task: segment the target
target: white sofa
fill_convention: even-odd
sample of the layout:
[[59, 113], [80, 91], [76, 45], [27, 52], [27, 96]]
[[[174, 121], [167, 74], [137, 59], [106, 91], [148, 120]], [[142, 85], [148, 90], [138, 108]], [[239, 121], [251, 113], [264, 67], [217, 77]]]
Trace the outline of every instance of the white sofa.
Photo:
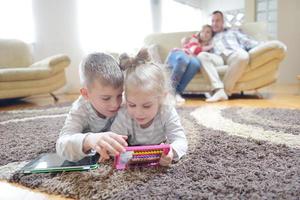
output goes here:
[[60, 54], [49, 57], [37, 62], [33, 62], [32, 52], [29, 45], [19, 40], [0, 39], [0, 99], [19, 98], [37, 94], [50, 93], [66, 84], [65, 72], [65, 68], [69, 66], [70, 60], [68, 56]]
[[[250, 57], [250, 62], [241, 78], [239, 79], [234, 88], [234, 92], [240, 92], [252, 90], [256, 90], [260, 88], [274, 83], [277, 79], [278, 68], [280, 63], [284, 58], [287, 50], [286, 46], [281, 41], [268, 41], [269, 39], [267, 32], [266, 23], [255, 22], [253, 23], [246, 23], [240, 27], [243, 31], [259, 41], [266, 42], [265, 45], [254, 48], [249, 51]], [[144, 40], [144, 45], [157, 50], [160, 57], [152, 53], [156, 60], [164, 62], [170, 50], [175, 47], [180, 47], [180, 40], [184, 37], [196, 33], [194, 32], [175, 32], [171, 33], [155, 33], [147, 36]], [[200, 93], [210, 91], [211, 87], [208, 80], [200, 71], [193, 79], [186, 88], [185, 93]], [[217, 66], [217, 70], [222, 79], [228, 66], [226, 64], [221, 66]]]

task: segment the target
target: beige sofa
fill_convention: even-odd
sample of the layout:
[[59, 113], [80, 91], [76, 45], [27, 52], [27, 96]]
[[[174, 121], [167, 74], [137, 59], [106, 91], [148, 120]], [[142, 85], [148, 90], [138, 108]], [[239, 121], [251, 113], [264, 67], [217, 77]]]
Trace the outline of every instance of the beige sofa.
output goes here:
[[64, 69], [70, 64], [70, 60], [68, 56], [64, 55], [58, 55], [52, 56], [37, 62], [33, 63], [33, 59], [32, 52], [29, 45], [19, 40], [14, 40], [0, 39], [0, 99], [17, 98], [24, 97], [37, 94], [46, 93], [50, 93], [55, 90], [65, 85], [66, 81]]
[[[287, 48], [282, 42], [276, 41], [268, 41], [268, 37], [266, 25], [265, 23], [256, 22], [254, 23], [246, 23], [240, 27], [243, 31], [258, 40], [264, 42], [264, 45], [257, 47], [249, 51], [250, 57], [250, 62], [244, 73], [237, 83], [234, 88], [234, 92], [239, 92], [252, 90], [256, 90], [260, 88], [271, 84], [275, 82], [277, 78], [278, 68], [285, 55]], [[175, 47], [180, 47], [180, 39], [186, 36], [189, 36], [196, 32], [176, 32], [172, 33], [156, 33], [147, 36], [144, 41], [145, 46], [150, 47], [150, 53], [156, 61], [160, 62], [160, 61], [164, 62], [170, 50]], [[200, 71], [193, 79], [186, 88], [185, 93], [200, 93], [210, 91], [211, 87], [206, 77]], [[224, 75], [228, 66], [226, 65], [216, 67], [221, 79]]]

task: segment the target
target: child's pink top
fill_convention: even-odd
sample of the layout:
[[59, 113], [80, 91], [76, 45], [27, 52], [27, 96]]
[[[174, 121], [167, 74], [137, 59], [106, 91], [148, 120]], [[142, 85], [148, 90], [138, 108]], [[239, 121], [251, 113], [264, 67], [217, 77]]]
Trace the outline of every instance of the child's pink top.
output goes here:
[[185, 44], [183, 48], [186, 53], [190, 55], [191, 54], [196, 56], [202, 51], [202, 47], [198, 40], [197, 36], [196, 35], [192, 35], [192, 37], [188, 43], [186, 44]]

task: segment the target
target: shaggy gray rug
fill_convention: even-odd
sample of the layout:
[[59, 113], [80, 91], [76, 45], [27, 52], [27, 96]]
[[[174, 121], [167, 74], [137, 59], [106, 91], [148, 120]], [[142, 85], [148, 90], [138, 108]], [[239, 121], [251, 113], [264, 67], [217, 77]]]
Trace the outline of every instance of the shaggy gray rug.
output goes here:
[[189, 142], [189, 150], [187, 155], [177, 163], [173, 164], [170, 168], [146, 168], [121, 171], [117, 171], [112, 168], [112, 161], [105, 163], [98, 169], [86, 172], [39, 174], [23, 175], [16, 171], [28, 161], [42, 153], [55, 151], [55, 144], [59, 131], [63, 125], [69, 106], [5, 112], [0, 112], [0, 157], [0, 179], [6, 179], [12, 182], [17, 182], [31, 188], [37, 188], [48, 193], [53, 193], [78, 199], [300, 199], [300, 110], [278, 109], [268, 109], [208, 106], [197, 108], [178, 108]]

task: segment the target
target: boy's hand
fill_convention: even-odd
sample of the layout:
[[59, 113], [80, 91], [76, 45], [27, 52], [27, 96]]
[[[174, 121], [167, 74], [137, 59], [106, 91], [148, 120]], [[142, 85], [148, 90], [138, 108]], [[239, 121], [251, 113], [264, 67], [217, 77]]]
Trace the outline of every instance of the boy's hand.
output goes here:
[[101, 160], [105, 160], [110, 158], [109, 157], [108, 153], [113, 154], [111, 155], [116, 155], [125, 151], [124, 147], [128, 146], [127, 141], [126, 143], [127, 136], [119, 135], [115, 133], [111, 132], [106, 132], [102, 133], [96, 133], [87, 135], [87, 136], [84, 141], [83, 147], [83, 151], [93, 149], [99, 153], [101, 157]]
[[162, 155], [160, 159], [159, 164], [163, 166], [169, 166], [172, 162], [174, 156], [173, 151], [171, 146], [170, 149], [170, 150], [168, 154], [167, 155], [163, 154]]

